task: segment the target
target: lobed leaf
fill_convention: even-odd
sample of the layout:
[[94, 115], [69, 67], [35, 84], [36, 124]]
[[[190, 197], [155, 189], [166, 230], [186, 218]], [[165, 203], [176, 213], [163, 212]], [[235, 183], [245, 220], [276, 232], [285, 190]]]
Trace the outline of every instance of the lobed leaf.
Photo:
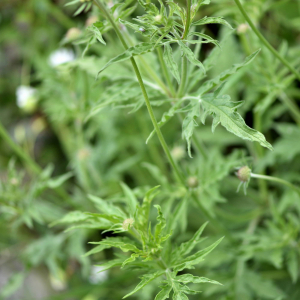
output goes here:
[[141, 289], [152, 281], [165, 273], [165, 271], [158, 271], [158, 272], [151, 274], [147, 274], [142, 276], [142, 280], [136, 287], [133, 291], [123, 297], [123, 299], [126, 298], [135, 293]]

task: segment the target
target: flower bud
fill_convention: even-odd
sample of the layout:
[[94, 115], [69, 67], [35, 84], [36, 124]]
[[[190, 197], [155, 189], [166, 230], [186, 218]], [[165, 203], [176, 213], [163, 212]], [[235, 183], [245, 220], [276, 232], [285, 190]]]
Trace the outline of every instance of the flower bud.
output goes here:
[[188, 187], [191, 188], [197, 188], [199, 186], [199, 182], [197, 177], [195, 176], [190, 176], [189, 178], [188, 176], [187, 183]]
[[87, 27], [93, 24], [94, 22], [95, 24], [98, 20], [98, 17], [96, 16], [90, 16], [86, 21], [85, 26], [86, 24], [86, 28]]
[[240, 168], [237, 173], [237, 176], [241, 182], [248, 182], [250, 180], [251, 176], [251, 170], [248, 166], [244, 166]]
[[160, 22], [162, 20], [162, 16], [160, 15], [158, 15], [154, 17], [154, 19], [156, 22]]
[[174, 159], [175, 160], [177, 161], [182, 159], [185, 155], [185, 151], [183, 147], [179, 146], [177, 146], [173, 148], [171, 152], [171, 154]]
[[249, 28], [249, 25], [245, 23], [243, 23], [239, 25], [237, 29], [237, 33], [242, 34], [247, 32]]
[[134, 222], [135, 221], [131, 218], [127, 218], [129, 219], [125, 219], [122, 225], [122, 228], [127, 231], [128, 230], [130, 229], [130, 226], [131, 228]]
[[75, 40], [80, 37], [81, 33], [81, 30], [75, 27], [71, 28], [67, 31], [66, 36], [65, 36], [68, 41], [72, 41]]

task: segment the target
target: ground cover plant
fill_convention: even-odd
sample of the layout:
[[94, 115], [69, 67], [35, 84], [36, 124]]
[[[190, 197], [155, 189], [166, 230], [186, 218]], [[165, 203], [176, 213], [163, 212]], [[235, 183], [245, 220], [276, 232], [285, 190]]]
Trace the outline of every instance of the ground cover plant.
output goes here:
[[0, 299], [71, 299], [94, 300], [103, 299], [184, 300], [188, 299], [227, 300], [287, 299], [296, 300], [300, 299], [300, 179], [300, 0], [187, 0], [182, 1], [86, 0], [60, 1], [44, 0], [12, 1], [3, 0], [0, 5], [1, 48], [0, 55], [0, 92], [1, 96], [0, 125]]

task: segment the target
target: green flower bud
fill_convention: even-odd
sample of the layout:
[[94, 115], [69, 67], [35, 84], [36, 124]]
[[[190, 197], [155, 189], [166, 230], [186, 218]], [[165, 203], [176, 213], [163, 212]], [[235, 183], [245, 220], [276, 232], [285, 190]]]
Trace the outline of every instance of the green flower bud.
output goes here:
[[131, 228], [134, 222], [135, 221], [131, 218], [127, 218], [129, 219], [125, 219], [122, 225], [122, 228], [127, 231], [128, 230], [130, 229], [130, 226]]
[[197, 188], [199, 186], [199, 182], [197, 177], [195, 176], [190, 176], [189, 178], [188, 176], [187, 183], [188, 187], [191, 188]]
[[248, 182], [250, 180], [251, 176], [251, 170], [248, 166], [244, 166], [240, 168], [237, 173], [237, 176], [241, 182]]

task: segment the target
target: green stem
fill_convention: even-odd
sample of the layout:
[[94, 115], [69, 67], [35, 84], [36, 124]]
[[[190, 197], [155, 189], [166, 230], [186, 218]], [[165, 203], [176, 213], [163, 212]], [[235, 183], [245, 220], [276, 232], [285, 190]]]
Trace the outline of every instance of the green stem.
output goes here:
[[[15, 143], [9, 135], [4, 127], [0, 121], [0, 136], [12, 149], [19, 157], [31, 171], [37, 175], [39, 175], [42, 171], [41, 167], [18, 145]], [[69, 201], [69, 197], [67, 193], [59, 187], [54, 189], [59, 196], [60, 196], [68, 203], [75, 204]]]
[[186, 22], [184, 32], [182, 37], [183, 41], [186, 37], [189, 31], [191, 19], [191, 0], [187, 0], [186, 3]]
[[[173, 159], [163, 136], [161, 132], [157, 122], [151, 105], [143, 82], [140, 72], [134, 58], [130, 58], [133, 67], [145, 100], [146, 105], [152, 122], [162, 147], [172, 167], [177, 178], [182, 185], [182, 186], [186, 187], [185, 178], [179, 170]], [[107, 11], [105, 6], [98, 0], [94, 0], [95, 5], [99, 8], [111, 24], [124, 47], [126, 51], [128, 48], [127, 44], [122, 35], [117, 25], [112, 18], [109, 12]], [[192, 195], [193, 199], [207, 219], [211, 221], [212, 224], [224, 233], [225, 233], [227, 237], [232, 238], [229, 232], [215, 219], [209, 214], [197, 197], [194, 193]]]
[[36, 174], [38, 174], [42, 171], [40, 167], [27, 153], [23, 151], [21, 147], [14, 142], [9, 135], [1, 123], [0, 124], [0, 135], [2, 138], [12, 149], [23, 161], [28, 167], [28, 168]]
[[181, 65], [182, 75], [180, 85], [178, 90], [177, 97], [180, 98], [183, 96], [186, 84], [187, 78], [187, 59], [184, 55], [184, 57], [182, 57], [182, 67]]
[[161, 48], [159, 48], [161, 47], [157, 48], [158, 57], [160, 62], [161, 67], [165, 78], [171, 92], [173, 97], [176, 95], [174, 87], [172, 83], [171, 78], [168, 71], [167, 67], [163, 58], [163, 56]]
[[290, 99], [283, 91], [279, 97], [282, 101], [287, 107], [290, 111], [294, 119], [299, 126], [300, 126], [300, 112], [299, 108], [295, 102], [291, 99]]
[[249, 25], [257, 36], [261, 41], [277, 59], [278, 59], [293, 73], [300, 81], [300, 74], [285, 58], [280, 55], [266, 39], [255, 26], [251, 19], [249, 17], [247, 13], [244, 9], [240, 1], [238, 0], [234, 0], [239, 9], [248, 23]]
[[251, 178], [255, 178], [262, 179], [266, 180], [280, 183], [294, 190], [300, 195], [300, 188], [294, 185], [287, 181], [276, 177], [264, 175], [256, 174], [251, 173]]
[[[164, 138], [161, 132], [156, 119], [144, 84], [138, 67], [134, 58], [135, 57], [131, 57], [130, 59], [135, 73], [141, 89], [143, 94], [148, 111], [159, 140], [168, 159], [174, 171], [176, 176], [181, 183], [185, 186], [185, 180], [174, 161], [169, 150]], [[128, 46], [120, 31], [120, 30], [108, 11], [107, 11], [105, 6], [98, 0], [94, 0], [95, 5], [100, 9], [111, 24], [120, 40], [126, 51], [128, 48]]]

